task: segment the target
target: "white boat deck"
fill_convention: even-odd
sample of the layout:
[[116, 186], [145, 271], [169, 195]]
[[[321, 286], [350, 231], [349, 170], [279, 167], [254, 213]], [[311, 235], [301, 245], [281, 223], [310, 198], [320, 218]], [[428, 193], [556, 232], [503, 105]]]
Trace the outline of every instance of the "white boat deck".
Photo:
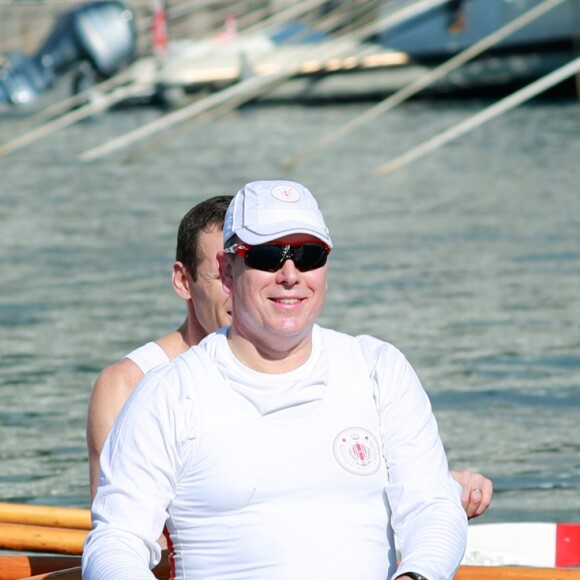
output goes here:
[[211, 41], [195, 43], [181, 43], [174, 45], [162, 59], [145, 59], [135, 70], [144, 71], [146, 66], [156, 72], [156, 81], [167, 87], [179, 87], [190, 89], [209, 84], [228, 84], [254, 76], [263, 77], [285, 74], [289, 77], [315, 75], [358, 70], [373, 70], [406, 65], [409, 60], [406, 54], [373, 44], [359, 43], [350, 39], [343, 39], [309, 44], [275, 45], [265, 35], [226, 43]]

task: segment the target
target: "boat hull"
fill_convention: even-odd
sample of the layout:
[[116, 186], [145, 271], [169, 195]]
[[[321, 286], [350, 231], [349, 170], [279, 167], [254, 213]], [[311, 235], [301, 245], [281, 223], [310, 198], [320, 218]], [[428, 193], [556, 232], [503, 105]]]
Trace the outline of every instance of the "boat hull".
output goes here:
[[[543, 0], [451, 0], [381, 31], [378, 35], [378, 42], [385, 47], [405, 52], [418, 61], [444, 60], [472, 45], [512, 21], [542, 4]], [[580, 29], [580, 9], [574, 1], [565, 1], [540, 17], [496, 44], [490, 51], [496, 54], [528, 54], [532, 52], [571, 51]], [[397, 0], [383, 5], [383, 17], [386, 10], [392, 12], [406, 5], [407, 0]]]

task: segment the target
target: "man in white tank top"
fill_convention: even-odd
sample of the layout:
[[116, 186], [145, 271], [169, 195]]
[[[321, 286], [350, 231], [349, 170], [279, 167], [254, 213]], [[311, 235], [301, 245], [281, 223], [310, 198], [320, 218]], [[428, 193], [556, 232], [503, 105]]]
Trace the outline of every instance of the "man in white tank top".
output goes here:
[[[83, 554], [84, 579], [153, 578], [149, 570], [160, 558], [157, 539], [166, 521], [175, 551], [174, 568], [175, 578], [250, 580], [277, 578], [345, 579], [364, 578], [438, 579], [452, 577], [461, 559], [466, 537], [466, 515], [461, 506], [460, 487], [452, 480], [428, 400], [410, 365], [395, 347], [371, 337], [349, 337], [315, 325], [326, 295], [326, 259], [333, 245], [311, 192], [297, 183], [281, 181], [248, 183], [231, 202], [224, 224], [225, 251], [218, 254], [223, 285], [232, 299], [232, 326], [214, 334], [172, 362], [161, 365], [147, 375], [123, 409], [100, 458], [103, 472], [93, 507], [93, 526]], [[393, 529], [401, 544], [402, 564], [395, 563]]]
[[[94, 384], [89, 404], [87, 420], [87, 441], [89, 460], [91, 499], [96, 492], [99, 476], [99, 457], [107, 436], [124, 403], [146, 373], [159, 364], [169, 361], [184, 352], [211, 332], [229, 324], [231, 319], [231, 307], [229, 297], [223, 290], [219, 276], [215, 255], [223, 248], [223, 218], [233, 196], [216, 196], [198, 204], [185, 214], [180, 223], [177, 238], [176, 258], [172, 273], [172, 284], [175, 291], [186, 303], [187, 317], [178, 329], [137, 349], [118, 362], [109, 366], [102, 371]], [[472, 487], [483, 487], [478, 481]]]

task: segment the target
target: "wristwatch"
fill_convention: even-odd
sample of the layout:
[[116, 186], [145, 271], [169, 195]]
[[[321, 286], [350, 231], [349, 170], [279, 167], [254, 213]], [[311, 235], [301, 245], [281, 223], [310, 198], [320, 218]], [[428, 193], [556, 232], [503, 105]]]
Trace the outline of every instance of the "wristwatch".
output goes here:
[[406, 572], [401, 575], [402, 576], [407, 576], [413, 580], [428, 580], [426, 577], [418, 573], [412, 572]]

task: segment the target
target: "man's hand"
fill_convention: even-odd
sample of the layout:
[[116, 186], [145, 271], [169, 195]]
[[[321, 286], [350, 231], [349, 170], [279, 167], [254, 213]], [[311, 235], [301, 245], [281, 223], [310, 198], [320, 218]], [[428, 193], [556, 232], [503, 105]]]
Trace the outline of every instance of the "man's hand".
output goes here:
[[478, 517], [485, 512], [491, 503], [493, 495], [493, 482], [482, 475], [465, 470], [459, 472], [455, 471], [450, 472], [453, 478], [461, 485], [462, 489], [461, 502], [467, 514], [468, 518]]

